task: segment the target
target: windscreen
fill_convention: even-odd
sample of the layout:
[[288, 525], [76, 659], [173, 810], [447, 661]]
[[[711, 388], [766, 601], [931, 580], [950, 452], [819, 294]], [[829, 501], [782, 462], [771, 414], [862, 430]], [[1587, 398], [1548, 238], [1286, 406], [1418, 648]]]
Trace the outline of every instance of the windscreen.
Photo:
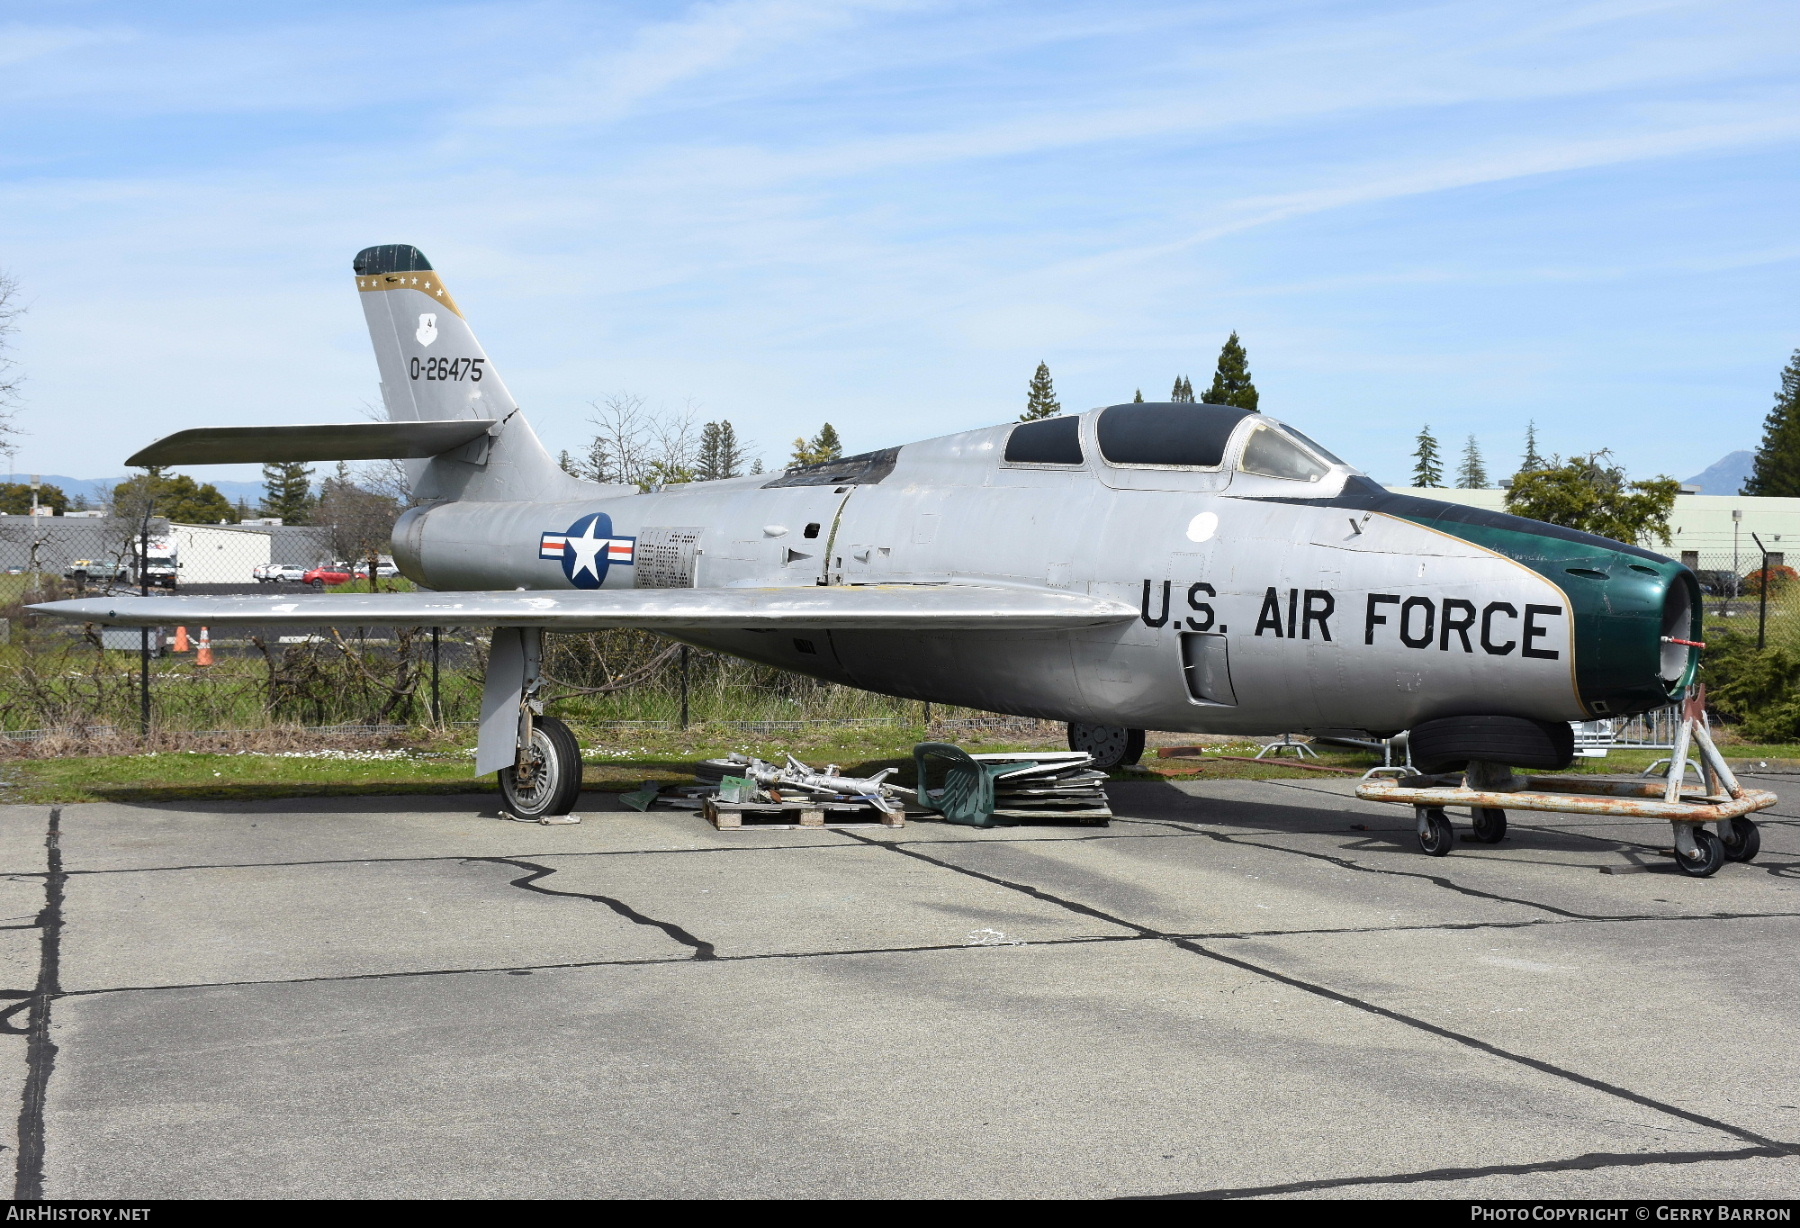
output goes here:
[[1259, 424], [1253, 430], [1244, 450], [1240, 467], [1245, 472], [1292, 480], [1316, 482], [1328, 472], [1328, 468], [1293, 441], [1267, 425]]

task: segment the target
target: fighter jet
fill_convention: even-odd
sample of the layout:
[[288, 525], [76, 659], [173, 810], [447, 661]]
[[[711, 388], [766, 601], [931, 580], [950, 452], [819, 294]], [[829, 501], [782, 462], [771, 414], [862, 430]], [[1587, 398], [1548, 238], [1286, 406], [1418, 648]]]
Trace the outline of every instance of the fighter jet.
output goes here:
[[388, 422], [181, 430], [136, 453], [131, 466], [405, 458], [418, 500], [393, 529], [392, 556], [419, 593], [271, 597], [100, 597], [34, 606], [42, 614], [104, 624], [492, 626], [475, 773], [497, 772], [507, 806], [523, 818], [564, 814], [574, 806], [582, 772], [576, 740], [538, 699], [543, 632], [638, 626], [697, 646], [888, 695], [1069, 723], [1069, 741], [1109, 766], [1136, 761], [1146, 730], [1234, 733], [1280, 730], [1384, 736], [1409, 729], [1415, 760], [1436, 771], [1471, 763], [1537, 768], [1568, 766], [1573, 722], [1666, 706], [1692, 682], [1701, 637], [1699, 585], [1685, 566], [1642, 548], [1522, 518], [1391, 493], [1291, 425], [1248, 409], [1201, 403], [1120, 403], [1080, 414], [986, 427], [767, 475], [639, 489], [590, 483], [566, 474], [547, 453], [438, 272], [415, 246], [383, 244], [355, 256], [354, 278], [374, 344]]

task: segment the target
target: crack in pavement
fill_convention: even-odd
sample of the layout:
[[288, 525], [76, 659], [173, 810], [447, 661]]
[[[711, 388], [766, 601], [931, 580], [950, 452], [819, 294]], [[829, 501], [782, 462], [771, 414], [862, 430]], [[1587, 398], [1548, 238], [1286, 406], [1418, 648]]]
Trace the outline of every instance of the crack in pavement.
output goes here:
[[[1106, 943], [1234, 940], [1402, 933], [1455, 932], [1638, 922], [1689, 922], [1800, 917], [1798, 913], [1601, 918], [1597, 923], [1581, 919], [1534, 918], [1515, 921], [1446, 922], [1400, 925], [1296, 929], [1135, 933], [1026, 940], [999, 945], [964, 942], [713, 955], [709, 962], [726, 963], [778, 960], [801, 960], [876, 955], [898, 955], [954, 951], [1008, 950], [1023, 947], [1059, 947]], [[694, 961], [691, 956], [608, 959], [458, 968], [421, 969], [227, 981], [182, 982], [159, 985], [119, 985], [61, 991], [58, 999], [129, 993], [311, 984], [392, 979], [684, 964]], [[16, 991], [0, 991], [0, 999], [31, 996]], [[0, 1012], [1, 1020], [30, 1003], [23, 1003]], [[14, 1034], [24, 1034], [24, 1029], [12, 1028]]]
[[1759, 1146], [1778, 1147], [1783, 1145], [1756, 1132], [1637, 1093], [1631, 1090], [1525, 1054], [1513, 1052], [1479, 1038], [1278, 971], [1206, 948], [1195, 940], [1165, 933], [1034, 887], [961, 866], [892, 843], [870, 840], [845, 830], [843, 837], [880, 847], [1048, 902], [1082, 915], [1117, 925], [1149, 937], [1159, 938], [1177, 948], [1333, 1002], [1407, 1026], [1480, 1052], [1743, 1140]]
[[37, 984], [27, 1002], [27, 1069], [18, 1124], [18, 1147], [14, 1200], [40, 1200], [43, 1196], [45, 1145], [45, 1109], [49, 1079], [53, 1073], [58, 1048], [50, 1036], [51, 1005], [60, 990], [60, 945], [66, 877], [63, 871], [60, 843], [62, 807], [54, 807], [49, 812], [46, 834], [45, 904], [37, 919], [41, 927], [40, 962]]
[[712, 960], [717, 958], [713, 944], [696, 937], [675, 923], [657, 920], [639, 912], [617, 898], [596, 894], [559, 890], [539, 885], [538, 881], [557, 872], [555, 868], [507, 857], [468, 857], [465, 862], [500, 864], [526, 870], [527, 874], [511, 882], [512, 886], [545, 895], [581, 899], [603, 904], [619, 915], [636, 924], [661, 930], [674, 941], [691, 949], [695, 960]]
[[1593, 1153], [1557, 1160], [1460, 1168], [1447, 1168], [1408, 1173], [1319, 1179], [1258, 1187], [1246, 1187], [1171, 1194], [1126, 1196], [1121, 1200], [1146, 1201], [1169, 1200], [1223, 1200], [1252, 1198], [1348, 1187], [1466, 1181], [1488, 1177], [1596, 1170], [1623, 1167], [1639, 1167], [1737, 1161], [1758, 1158], [1788, 1158], [1800, 1153], [1800, 1147], [1790, 1144], [1768, 1144], [1729, 1150], [1650, 1153]]

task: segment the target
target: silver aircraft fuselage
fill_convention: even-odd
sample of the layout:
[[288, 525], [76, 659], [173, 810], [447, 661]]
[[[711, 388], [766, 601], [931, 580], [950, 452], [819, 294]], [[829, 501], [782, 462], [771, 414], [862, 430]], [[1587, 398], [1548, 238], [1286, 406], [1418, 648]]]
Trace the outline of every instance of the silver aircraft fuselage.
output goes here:
[[1580, 721], [1667, 704], [1690, 680], [1696, 654], [1674, 643], [1698, 629], [1697, 590], [1687, 569], [1652, 552], [1528, 520], [1392, 494], [1340, 462], [1300, 479], [1244, 471], [1244, 452], [1255, 433], [1283, 429], [1261, 414], [1241, 417], [1215, 467], [1109, 463], [1097, 435], [1101, 409], [1079, 417], [1080, 464], [1006, 460], [1013, 424], [961, 433], [798, 472], [669, 486], [649, 493], [555, 502], [448, 501], [411, 510], [394, 530], [395, 558], [406, 576], [436, 591], [807, 586], [958, 583], [1060, 590], [1122, 601], [1141, 611], [1130, 623], [1057, 631], [699, 630], [675, 633], [689, 643], [872, 691], [1055, 720], [1180, 731], [1401, 730], [1440, 716], [1477, 712]]

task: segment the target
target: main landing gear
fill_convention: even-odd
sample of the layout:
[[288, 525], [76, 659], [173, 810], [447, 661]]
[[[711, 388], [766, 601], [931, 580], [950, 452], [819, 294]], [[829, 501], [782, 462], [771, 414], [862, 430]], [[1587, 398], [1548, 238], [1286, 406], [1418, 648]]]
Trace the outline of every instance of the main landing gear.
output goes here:
[[577, 805], [583, 774], [578, 742], [560, 719], [544, 715], [541, 697], [542, 630], [538, 628], [495, 627], [491, 638], [487, 675], [484, 685], [476, 765], [477, 774], [497, 773], [506, 811], [514, 818], [533, 822], [566, 815]]
[[1094, 755], [1093, 767], [1103, 772], [1138, 763], [1142, 756], [1145, 744], [1145, 730], [1102, 726], [1070, 721], [1067, 727], [1067, 738], [1070, 749]]
[[527, 746], [521, 747], [515, 764], [498, 772], [500, 789], [508, 811], [519, 819], [537, 819], [568, 814], [576, 805], [582, 782], [583, 769], [577, 740], [565, 723], [555, 717], [533, 715]]

